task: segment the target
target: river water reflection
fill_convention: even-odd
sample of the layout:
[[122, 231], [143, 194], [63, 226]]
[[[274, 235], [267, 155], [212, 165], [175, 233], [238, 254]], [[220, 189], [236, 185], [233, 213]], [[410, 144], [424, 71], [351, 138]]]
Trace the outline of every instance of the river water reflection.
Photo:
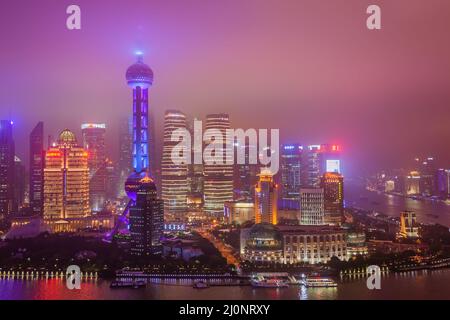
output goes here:
[[335, 300], [358, 299], [450, 299], [450, 270], [421, 271], [387, 274], [382, 277], [381, 290], [367, 290], [365, 278], [339, 279], [337, 288], [305, 288], [301, 286], [291, 286], [287, 288], [272, 289], [264, 288], [253, 288], [249, 286], [219, 287], [212, 287], [200, 290], [192, 288], [191, 280], [154, 280], [143, 289], [110, 289], [108, 281], [100, 280], [83, 282], [80, 290], [70, 290], [66, 288], [65, 281], [61, 279], [37, 280], [22, 280], [0, 279], [0, 300], [19, 299], [29, 300], [34, 299], [85, 299], [92, 300], [115, 299], [131, 299], [135, 300], [150, 299], [160, 299], [225, 300], [313, 300], [328, 299]]

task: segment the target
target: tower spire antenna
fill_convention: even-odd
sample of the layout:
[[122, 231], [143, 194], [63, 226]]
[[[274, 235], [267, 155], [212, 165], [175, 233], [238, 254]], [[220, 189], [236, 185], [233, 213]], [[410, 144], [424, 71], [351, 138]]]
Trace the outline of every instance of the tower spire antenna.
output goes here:
[[137, 62], [139, 63], [143, 63], [143, 55], [144, 55], [142, 51], [138, 50], [135, 54], [136, 54]]

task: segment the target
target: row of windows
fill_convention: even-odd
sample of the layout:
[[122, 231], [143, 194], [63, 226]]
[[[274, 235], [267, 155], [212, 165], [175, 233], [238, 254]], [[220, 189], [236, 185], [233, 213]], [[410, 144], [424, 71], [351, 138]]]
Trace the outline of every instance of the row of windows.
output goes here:
[[338, 256], [336, 257], [341, 258], [347, 256], [343, 253], [340, 253], [336, 254], [330, 254], [320, 255], [320, 256], [316, 254], [312, 255], [311, 254], [307, 254], [306, 257], [304, 255], [298, 256], [292, 255], [294, 256], [288, 257], [287, 258], [289, 261], [291, 257], [293, 261], [297, 260], [298, 261], [308, 259], [329, 259], [333, 257], [334, 256]]
[[[345, 247], [331, 246], [331, 248], [329, 247], [323, 247], [311, 249], [309, 247], [308, 250], [304, 250], [304, 248], [299, 249], [300, 253], [302, 253], [302, 254], [306, 251], [307, 253], [311, 253], [312, 252], [317, 253], [319, 249], [322, 252], [326, 252], [332, 250], [330, 251], [335, 251], [340, 252], [341, 250], [344, 251], [347, 249]], [[297, 247], [293, 246], [295, 247], [288, 247], [286, 248], [286, 252], [296, 252], [298, 251]]]
[[307, 243], [312, 242], [318, 242], [328, 241], [326, 242], [333, 241], [344, 241], [345, 237], [343, 234], [339, 234], [335, 235], [331, 235], [311, 236], [291, 236], [293, 237], [287, 236], [285, 238], [285, 243], [291, 243], [291, 239], [293, 243], [299, 242], [301, 243], [306, 241]]

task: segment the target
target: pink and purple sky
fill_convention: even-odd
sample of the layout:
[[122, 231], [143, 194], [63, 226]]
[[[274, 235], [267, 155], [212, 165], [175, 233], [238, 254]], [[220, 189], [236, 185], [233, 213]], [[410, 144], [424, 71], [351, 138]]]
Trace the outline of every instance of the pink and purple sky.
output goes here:
[[[112, 152], [116, 152], [117, 122], [131, 112], [131, 97], [124, 78], [125, 69], [134, 62], [133, 52], [141, 50], [156, 76], [150, 96], [159, 138], [165, 109], [180, 109], [189, 116], [203, 118], [207, 113], [226, 112], [230, 114], [234, 128], [279, 128], [282, 141], [309, 144], [329, 142], [342, 144], [348, 161], [345, 165], [348, 174], [370, 169], [405, 165], [417, 155], [435, 155], [441, 165], [450, 166], [450, 1], [446, 0], [405, 0], [401, 1], [361, 0], [173, 0], [169, 1], [135, 0], [2, 0], [0, 4], [0, 118], [12, 118], [15, 123], [15, 138], [19, 156], [27, 159], [28, 135], [37, 121], [45, 121], [46, 134], [56, 135], [66, 127], [75, 131], [80, 138], [80, 124], [87, 121], [106, 122], [109, 127], [108, 138]], [[382, 30], [372, 32], [366, 28], [366, 9], [369, 4], [378, 4], [382, 10]], [[82, 12], [82, 31], [66, 30], [66, 7], [71, 4], [80, 5]]]

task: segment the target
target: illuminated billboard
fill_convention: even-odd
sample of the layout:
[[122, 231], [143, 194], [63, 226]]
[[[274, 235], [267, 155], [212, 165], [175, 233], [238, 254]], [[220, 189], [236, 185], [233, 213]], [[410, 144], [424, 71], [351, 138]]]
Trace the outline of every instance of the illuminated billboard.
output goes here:
[[332, 172], [341, 173], [340, 164], [340, 160], [326, 160], [326, 172]]

